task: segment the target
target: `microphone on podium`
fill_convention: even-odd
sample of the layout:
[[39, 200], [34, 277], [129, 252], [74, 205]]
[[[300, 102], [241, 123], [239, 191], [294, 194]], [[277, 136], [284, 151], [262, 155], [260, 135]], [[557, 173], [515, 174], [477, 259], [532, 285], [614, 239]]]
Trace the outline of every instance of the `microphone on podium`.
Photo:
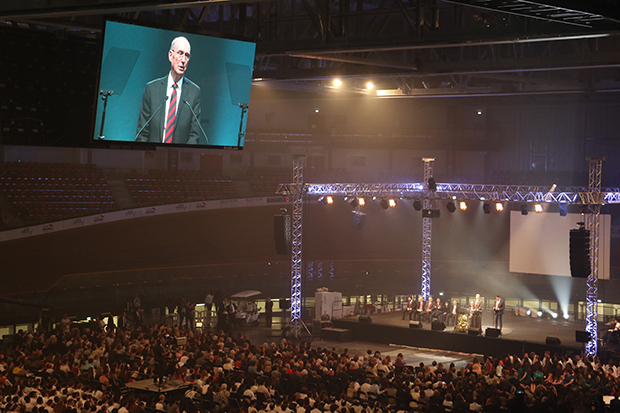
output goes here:
[[192, 114], [195, 121], [196, 121], [200, 128], [206, 140], [207, 144], [209, 143], [208, 138], [204, 130], [195, 113], [190, 103], [186, 100], [184, 100], [184, 102], [189, 108]]
[[167, 101], [168, 100], [168, 96], [166, 96], [166, 97], [156, 110], [149, 118], [135, 136], [134, 141], [136, 140], [145, 128], [151, 121], [155, 116], [161, 109]]

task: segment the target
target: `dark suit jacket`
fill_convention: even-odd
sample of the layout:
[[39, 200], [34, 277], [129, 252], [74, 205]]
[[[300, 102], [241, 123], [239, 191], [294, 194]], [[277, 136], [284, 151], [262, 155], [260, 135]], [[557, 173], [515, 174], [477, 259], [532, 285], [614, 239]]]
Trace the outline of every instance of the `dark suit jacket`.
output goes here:
[[[500, 298], [499, 304], [497, 304], [498, 309], [496, 310], [495, 311], [496, 314], [502, 314], [504, 313], [505, 305], [505, 300]], [[494, 310], [496, 305], [496, 304], [495, 304], [494, 305]], [[496, 303], [498, 301], [494, 302]]]
[[[137, 137], [135, 141], [144, 142], [155, 142], [162, 143], [163, 131], [166, 115], [166, 104], [165, 104], [168, 75], [164, 77], [153, 80], [146, 85], [141, 106], [137, 129], [139, 131], [162, 103], [165, 103], [150, 122]], [[187, 100], [194, 111], [199, 122], [201, 117], [200, 100], [200, 87], [185, 77], [182, 78], [182, 90], [178, 105], [176, 124], [173, 135], [172, 143], [189, 144], [206, 143], [206, 139], [202, 133], [188, 106], [185, 102]]]

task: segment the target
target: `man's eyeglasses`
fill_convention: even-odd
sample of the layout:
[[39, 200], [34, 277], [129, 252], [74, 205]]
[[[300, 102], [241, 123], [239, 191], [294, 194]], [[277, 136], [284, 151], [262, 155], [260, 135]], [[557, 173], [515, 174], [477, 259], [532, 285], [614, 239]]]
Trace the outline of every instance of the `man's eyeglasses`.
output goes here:
[[185, 53], [179, 50], [174, 52], [177, 58], [180, 60], [184, 57], [188, 58], [186, 59], [189, 60], [190, 60], [191, 56], [190, 53]]

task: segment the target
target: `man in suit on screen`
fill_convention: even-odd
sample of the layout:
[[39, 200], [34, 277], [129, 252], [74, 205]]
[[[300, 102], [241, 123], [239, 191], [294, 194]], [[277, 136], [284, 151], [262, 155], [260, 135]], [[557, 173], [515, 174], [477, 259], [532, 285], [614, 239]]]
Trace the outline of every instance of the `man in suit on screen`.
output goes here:
[[174, 143], [179, 144], [198, 144], [202, 133], [200, 125], [200, 87], [185, 77], [186, 72], [191, 56], [191, 47], [189, 41], [183, 36], [173, 39], [168, 54], [168, 58], [171, 64], [171, 70], [167, 76], [151, 81], [146, 85], [142, 101], [138, 123], [136, 141], [143, 142]]

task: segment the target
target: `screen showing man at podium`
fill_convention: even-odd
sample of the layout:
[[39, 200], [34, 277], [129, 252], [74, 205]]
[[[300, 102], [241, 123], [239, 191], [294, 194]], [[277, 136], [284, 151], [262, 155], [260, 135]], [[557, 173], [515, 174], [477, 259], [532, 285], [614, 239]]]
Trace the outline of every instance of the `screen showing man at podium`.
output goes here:
[[196, 145], [214, 147], [239, 148], [244, 146], [245, 125], [245, 114], [248, 108], [255, 48], [253, 43], [217, 38], [108, 21], [105, 26], [96, 115], [94, 125], [93, 139], [97, 141], [120, 142], [144, 142], [161, 145]]

